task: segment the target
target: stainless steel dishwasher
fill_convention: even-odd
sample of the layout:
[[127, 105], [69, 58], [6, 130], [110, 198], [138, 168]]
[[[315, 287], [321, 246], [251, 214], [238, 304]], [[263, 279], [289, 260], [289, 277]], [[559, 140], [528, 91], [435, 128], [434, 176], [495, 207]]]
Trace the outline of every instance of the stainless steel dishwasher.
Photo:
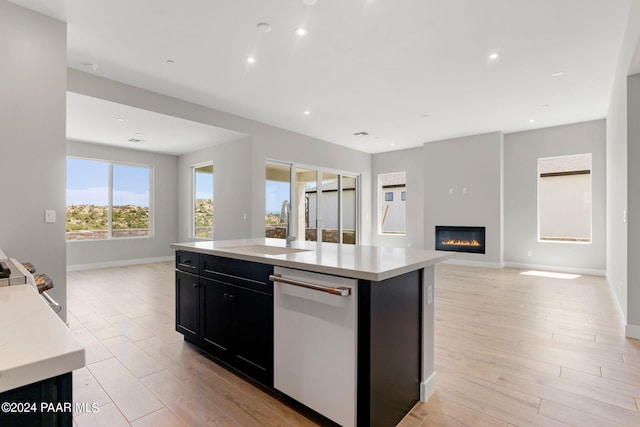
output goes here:
[[356, 376], [357, 342], [356, 338], [357, 280], [279, 267], [275, 267], [271, 278], [274, 282], [274, 387], [280, 391], [345, 427], [354, 426], [356, 422]]

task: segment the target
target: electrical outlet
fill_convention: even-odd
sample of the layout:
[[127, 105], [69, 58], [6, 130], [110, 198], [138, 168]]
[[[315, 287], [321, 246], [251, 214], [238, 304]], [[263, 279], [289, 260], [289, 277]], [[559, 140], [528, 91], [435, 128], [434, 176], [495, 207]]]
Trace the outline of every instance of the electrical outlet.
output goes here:
[[48, 223], [55, 223], [56, 219], [55, 216], [55, 210], [45, 210], [45, 222]]
[[530, 249], [527, 254], [529, 257], [533, 256], [533, 253]]
[[429, 285], [427, 288], [427, 302], [429, 305], [433, 303], [433, 285]]

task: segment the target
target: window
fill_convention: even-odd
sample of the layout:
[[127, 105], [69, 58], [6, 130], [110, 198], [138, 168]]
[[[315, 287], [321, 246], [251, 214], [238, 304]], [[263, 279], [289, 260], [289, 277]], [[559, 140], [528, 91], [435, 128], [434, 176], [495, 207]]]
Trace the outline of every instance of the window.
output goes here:
[[212, 164], [193, 166], [194, 209], [193, 222], [193, 236], [197, 238], [204, 238], [213, 239], [213, 187], [214, 181], [213, 168]]
[[586, 243], [591, 243], [592, 194], [591, 189], [591, 153], [538, 159], [538, 235], [539, 241]]
[[150, 196], [152, 170], [149, 166], [125, 164], [106, 161], [68, 157], [66, 171], [66, 233], [68, 241], [87, 240], [98, 240], [121, 238], [150, 237], [151, 233]]
[[406, 211], [404, 202], [406, 197], [406, 172], [398, 172], [378, 175], [379, 199], [379, 234], [388, 234], [401, 235], [406, 233]]

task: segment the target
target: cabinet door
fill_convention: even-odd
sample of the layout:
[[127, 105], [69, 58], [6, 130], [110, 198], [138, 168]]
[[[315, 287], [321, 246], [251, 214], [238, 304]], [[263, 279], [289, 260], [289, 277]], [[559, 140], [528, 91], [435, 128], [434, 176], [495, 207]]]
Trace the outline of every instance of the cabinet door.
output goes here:
[[178, 271], [176, 273], [176, 331], [182, 333], [186, 339], [193, 342], [197, 342], [200, 329], [200, 292], [198, 276]]
[[251, 377], [270, 387], [273, 383], [273, 296], [255, 291], [239, 288], [233, 290], [235, 297], [232, 302], [234, 333], [234, 359], [233, 365]]
[[202, 347], [212, 355], [226, 361], [232, 345], [231, 337], [233, 333], [232, 328], [232, 303], [234, 298], [233, 287], [215, 280], [200, 277], [200, 283], [202, 287], [202, 302], [201, 309], [203, 314]]

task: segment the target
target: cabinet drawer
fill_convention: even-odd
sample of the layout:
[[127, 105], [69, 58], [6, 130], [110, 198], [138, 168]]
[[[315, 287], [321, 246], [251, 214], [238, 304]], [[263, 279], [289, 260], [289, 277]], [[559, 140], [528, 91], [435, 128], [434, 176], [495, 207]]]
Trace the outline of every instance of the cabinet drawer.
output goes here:
[[273, 271], [273, 266], [264, 264], [209, 255], [200, 255], [200, 275], [231, 284], [264, 292], [269, 294], [273, 294], [273, 283], [269, 280], [269, 276]]
[[194, 274], [199, 274], [199, 259], [201, 255], [197, 253], [190, 252], [184, 251], [176, 251], [176, 269]]

